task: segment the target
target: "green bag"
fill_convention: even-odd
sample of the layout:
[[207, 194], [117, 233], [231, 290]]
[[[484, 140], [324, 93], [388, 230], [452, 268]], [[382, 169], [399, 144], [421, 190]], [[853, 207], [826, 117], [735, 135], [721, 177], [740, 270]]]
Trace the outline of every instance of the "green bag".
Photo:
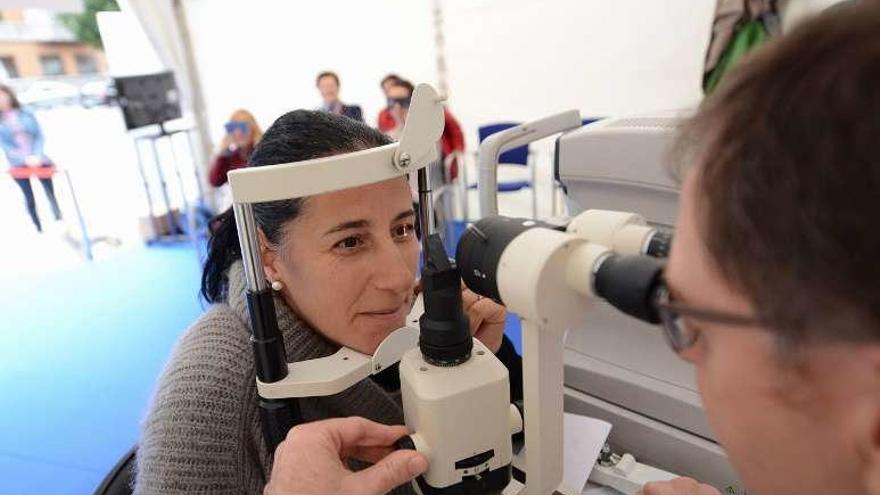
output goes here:
[[759, 19], [754, 19], [747, 22], [741, 26], [721, 56], [717, 65], [704, 77], [703, 88], [706, 95], [710, 94], [717, 86], [726, 72], [732, 67], [747, 53], [753, 48], [767, 40], [770, 36], [763, 22]]

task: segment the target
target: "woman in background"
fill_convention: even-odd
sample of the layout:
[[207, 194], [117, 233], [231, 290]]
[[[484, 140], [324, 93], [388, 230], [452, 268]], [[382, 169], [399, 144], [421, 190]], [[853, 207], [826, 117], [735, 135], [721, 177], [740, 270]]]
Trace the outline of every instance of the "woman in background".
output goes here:
[[[405, 125], [414, 88], [410, 81], [399, 79], [383, 80], [383, 87], [388, 82], [386, 93], [388, 108], [379, 116], [378, 129], [395, 140], [399, 139]], [[445, 162], [446, 158], [452, 154], [465, 151], [465, 144], [464, 135], [460, 125], [448, 109], [444, 108], [444, 129], [440, 140], [441, 148], [441, 156]], [[451, 159], [445, 174], [445, 179], [452, 180], [456, 178], [458, 173], [458, 165], [456, 159]]]
[[209, 173], [209, 183], [215, 187], [219, 187], [227, 182], [227, 172], [247, 166], [249, 156], [261, 139], [263, 134], [253, 115], [248, 110], [240, 109], [232, 113], [225, 125], [226, 134], [221, 144], [220, 151], [214, 160]]
[[38, 232], [42, 232], [42, 224], [37, 213], [34, 194], [30, 179], [33, 175], [38, 178], [50, 203], [55, 219], [60, 220], [61, 214], [55, 194], [52, 176], [55, 169], [53, 164], [43, 152], [44, 139], [40, 126], [33, 114], [22, 108], [13, 90], [8, 86], [0, 85], [0, 144], [10, 165], [10, 173], [22, 191], [28, 212]]

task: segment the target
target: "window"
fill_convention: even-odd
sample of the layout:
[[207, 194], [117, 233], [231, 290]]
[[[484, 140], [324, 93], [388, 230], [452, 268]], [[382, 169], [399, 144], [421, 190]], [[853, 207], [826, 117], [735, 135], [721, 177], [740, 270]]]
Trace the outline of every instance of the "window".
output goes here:
[[59, 55], [42, 55], [40, 58], [40, 64], [42, 69], [43, 75], [48, 76], [65, 75], [64, 65]]
[[15, 61], [15, 59], [11, 56], [0, 56], [0, 64], [2, 64], [3, 69], [6, 73], [6, 77], [11, 78], [16, 78], [20, 77]]
[[92, 55], [84, 54], [77, 54], [75, 57], [77, 68], [78, 74], [82, 75], [89, 74], [94, 74], [98, 72], [97, 64], [95, 59]]

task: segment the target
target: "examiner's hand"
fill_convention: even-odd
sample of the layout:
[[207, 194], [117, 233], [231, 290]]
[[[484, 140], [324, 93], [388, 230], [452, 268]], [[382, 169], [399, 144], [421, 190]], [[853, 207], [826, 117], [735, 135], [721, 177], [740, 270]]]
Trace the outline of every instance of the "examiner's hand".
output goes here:
[[721, 495], [719, 491], [713, 487], [700, 483], [693, 479], [684, 477], [680, 477], [670, 481], [646, 483], [639, 494], [644, 495]]
[[[427, 459], [421, 454], [412, 450], [395, 450], [393, 444], [408, 432], [404, 426], [386, 426], [360, 417], [348, 417], [313, 422], [294, 427], [276, 450], [270, 480], [264, 491], [264, 495], [320, 495], [333, 494], [356, 495], [381, 495], [409, 481], [425, 471], [428, 466]], [[346, 457], [376, 463], [363, 471], [351, 472], [344, 463]]]
[[472, 335], [489, 348], [493, 353], [497, 353], [501, 346], [503, 339], [506, 316], [506, 308], [491, 299], [479, 295], [468, 289], [462, 283], [462, 294], [463, 306], [468, 316]]

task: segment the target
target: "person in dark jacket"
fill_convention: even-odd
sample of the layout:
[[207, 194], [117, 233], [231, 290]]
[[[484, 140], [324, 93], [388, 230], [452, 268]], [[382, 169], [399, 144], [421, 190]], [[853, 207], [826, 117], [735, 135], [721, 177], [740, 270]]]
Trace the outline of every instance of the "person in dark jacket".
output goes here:
[[322, 97], [323, 104], [320, 110], [336, 114], [343, 115], [359, 122], [364, 122], [361, 107], [357, 105], [347, 105], [341, 102], [339, 98], [340, 80], [336, 73], [330, 71], [320, 72], [316, 79], [316, 85]]
[[39, 123], [31, 112], [22, 108], [13, 90], [7, 86], [0, 84], [0, 146], [5, 154], [10, 166], [10, 174], [21, 189], [24, 196], [28, 212], [37, 231], [42, 232], [43, 228], [36, 209], [36, 204], [30, 177], [38, 178], [48, 199], [56, 220], [61, 220], [61, 212], [55, 194], [52, 176], [55, 170], [54, 163], [43, 153], [44, 138]]

